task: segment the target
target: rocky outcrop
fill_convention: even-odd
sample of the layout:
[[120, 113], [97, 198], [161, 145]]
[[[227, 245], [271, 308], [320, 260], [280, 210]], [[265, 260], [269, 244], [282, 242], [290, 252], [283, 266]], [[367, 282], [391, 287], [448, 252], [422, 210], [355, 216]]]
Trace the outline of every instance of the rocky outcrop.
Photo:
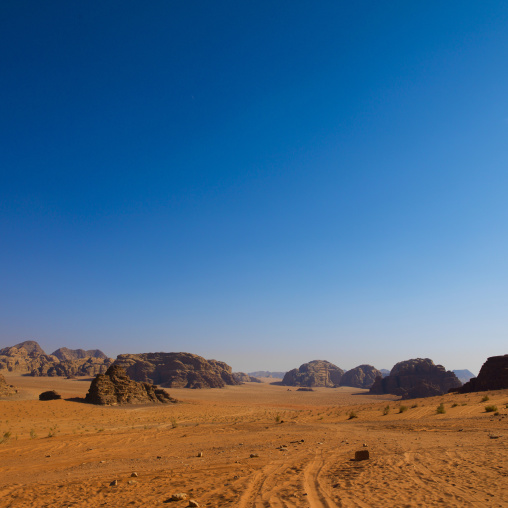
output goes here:
[[377, 377], [382, 377], [382, 372], [370, 365], [364, 364], [345, 372], [340, 381], [340, 386], [346, 386], [362, 388], [366, 389], [371, 387]]
[[58, 400], [62, 398], [62, 396], [54, 390], [49, 390], [51, 391], [46, 391], [40, 394], [39, 396], [39, 400], [44, 401], [54, 400]]
[[251, 376], [243, 372], [234, 372], [233, 375], [234, 379], [239, 383], [253, 382], [258, 383], [263, 382], [259, 379], [253, 376]]
[[286, 373], [282, 381], [282, 385], [289, 386], [326, 387], [334, 387], [339, 385], [344, 371], [335, 365], [327, 361], [319, 360], [315, 360], [308, 363], [303, 364], [297, 369], [293, 369]]
[[16, 391], [13, 385], [8, 384], [4, 376], [0, 374], [0, 397], [7, 397], [12, 395], [16, 393]]
[[472, 372], [466, 369], [461, 369], [463, 370], [453, 370], [454, 373], [462, 384], [466, 383], [475, 376]]
[[445, 394], [451, 389], [461, 386], [460, 382], [453, 372], [445, 370], [443, 366], [434, 364], [432, 360], [419, 358], [397, 363], [392, 369], [389, 376], [384, 378], [378, 377], [374, 383], [370, 390], [370, 394], [392, 394], [401, 396], [403, 399], [427, 397]]
[[131, 378], [137, 381], [152, 383], [166, 387], [185, 388], [221, 388], [227, 385], [235, 385], [239, 384], [233, 376], [231, 367], [225, 363], [214, 360], [207, 360], [197, 355], [186, 353], [160, 353], [125, 354], [119, 355], [114, 363], [123, 367]]
[[504, 389], [508, 388], [508, 354], [499, 356], [489, 357], [480, 370], [478, 377], [471, 379], [456, 391], [460, 393], [467, 393], [481, 391]]
[[[30, 374], [34, 376], [94, 376], [100, 373], [104, 373], [114, 360], [107, 358], [100, 350], [70, 350], [64, 347], [54, 352], [60, 355], [46, 355], [37, 342], [33, 341], [26, 341], [16, 345], [0, 350], [0, 370], [5, 370], [22, 374]], [[83, 353], [91, 354], [83, 357]]]
[[111, 365], [105, 374], [99, 374], [92, 382], [85, 398], [86, 402], [94, 404], [105, 405], [128, 404], [165, 403], [175, 403], [177, 401], [169, 396], [165, 391], [150, 383], [138, 382], [131, 380], [121, 365]]
[[74, 350], [63, 347], [53, 352], [52, 355], [56, 357], [61, 361], [68, 361], [75, 360], [92, 358], [96, 358], [106, 360], [109, 358], [101, 351], [99, 349], [89, 350], [78, 349]]
[[55, 376], [71, 377], [82, 376], [95, 376], [99, 374], [104, 374], [113, 362], [113, 360], [108, 358], [104, 359], [100, 358], [94, 358], [90, 357], [84, 359], [54, 362], [50, 363], [45, 363], [37, 368], [33, 369], [30, 374], [35, 377], [44, 376], [54, 377]]

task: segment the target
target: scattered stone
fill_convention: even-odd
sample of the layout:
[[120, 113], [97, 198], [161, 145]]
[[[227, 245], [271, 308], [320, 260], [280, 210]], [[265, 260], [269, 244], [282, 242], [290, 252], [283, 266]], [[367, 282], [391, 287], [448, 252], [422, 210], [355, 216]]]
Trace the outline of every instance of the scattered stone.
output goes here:
[[203, 452], [198, 452], [197, 457], [203, 457]]
[[45, 457], [47, 458], [51, 457], [51, 454], [46, 454]]
[[44, 401], [54, 400], [58, 400], [62, 398], [60, 394], [58, 394], [55, 390], [52, 390], [41, 393], [39, 396], [39, 400]]
[[186, 500], [188, 496], [187, 495], [186, 493], [175, 493], [170, 497], [168, 501], [173, 501], [171, 502], [177, 501]]
[[363, 447], [367, 447], [368, 445], [365, 443], [363, 443]]
[[138, 476], [137, 472], [132, 472], [130, 476], [133, 477], [138, 477]]
[[156, 458], [160, 460], [161, 458], [162, 460], [162, 456], [157, 456]]
[[135, 484], [138, 482], [135, 480], [131, 480], [127, 483], [130, 484]]
[[118, 480], [114, 480], [108, 485], [113, 486], [117, 486], [118, 484]]
[[369, 451], [367, 450], [360, 450], [355, 452], [355, 460], [357, 461], [368, 460], [370, 457]]
[[259, 454], [255, 453], [251, 453], [253, 454], [250, 454], [250, 458], [254, 458], [259, 457]]
[[497, 439], [503, 436], [499, 435], [490, 435], [489, 438], [492, 439]]
[[195, 500], [191, 499], [189, 501], [188, 507], [200, 508], [199, 507], [199, 505]]

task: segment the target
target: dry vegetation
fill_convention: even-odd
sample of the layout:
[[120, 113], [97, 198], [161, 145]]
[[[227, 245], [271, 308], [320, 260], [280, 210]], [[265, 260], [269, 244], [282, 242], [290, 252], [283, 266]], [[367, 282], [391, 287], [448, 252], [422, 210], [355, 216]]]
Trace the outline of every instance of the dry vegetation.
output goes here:
[[[320, 507], [508, 506], [506, 487], [508, 480], [508, 390], [478, 394], [452, 395], [401, 402], [390, 396], [371, 396], [356, 388], [317, 389], [313, 392], [288, 391], [286, 387], [252, 383], [211, 390], [171, 390], [170, 394], [183, 402], [174, 406], [97, 407], [70, 400], [42, 402], [35, 399], [43, 390], [55, 388], [66, 399], [85, 396], [88, 381], [10, 376], [9, 381], [21, 389], [16, 397], [0, 403], [0, 507], [95, 507], [162, 506], [172, 493], [185, 492], [203, 507]], [[352, 462], [356, 450], [369, 449], [371, 460]], [[188, 506], [188, 500], [170, 503], [174, 508]], [[484, 395], [488, 395], [489, 406], [496, 406], [495, 413], [486, 409]]]

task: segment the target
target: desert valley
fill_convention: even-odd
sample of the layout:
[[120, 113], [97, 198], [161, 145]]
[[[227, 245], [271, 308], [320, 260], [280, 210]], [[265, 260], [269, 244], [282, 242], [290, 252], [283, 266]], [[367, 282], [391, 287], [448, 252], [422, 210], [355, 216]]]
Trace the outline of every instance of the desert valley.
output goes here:
[[[400, 365], [388, 376], [371, 379], [372, 389], [341, 385], [335, 365], [324, 362], [311, 362], [291, 371], [292, 385], [283, 384], [283, 378], [263, 377], [245, 382], [232, 375], [230, 367], [220, 362], [209, 363], [195, 355], [169, 359], [171, 354], [120, 355], [115, 362], [94, 359], [91, 363], [108, 364], [97, 368], [96, 376], [41, 374], [41, 353], [27, 345], [28, 351], [20, 344], [16, 352], [3, 350], [1, 374], [4, 379], [0, 409], [0, 507], [120, 507], [133, 506], [286, 507], [457, 506], [508, 506], [508, 387], [490, 390], [477, 384], [485, 378], [485, 366], [476, 380], [475, 391], [462, 390], [447, 371], [421, 359]], [[419, 379], [412, 384], [415, 394], [434, 386], [437, 377], [452, 385], [452, 392], [416, 398], [408, 389], [408, 379]], [[506, 382], [506, 357], [497, 357], [499, 373], [491, 379]], [[56, 390], [57, 400], [39, 400], [40, 393]], [[89, 360], [69, 358], [52, 362], [76, 362], [76, 368]], [[22, 371], [30, 361], [38, 365], [32, 375]], [[146, 374], [150, 373], [165, 388], [155, 388]], [[394, 394], [394, 385], [405, 381], [404, 390]], [[181, 362], [179, 369], [169, 369], [170, 361]], [[221, 388], [206, 388], [207, 384], [216, 382]], [[53, 373], [66, 370], [53, 364]], [[163, 373], [174, 377], [164, 384]], [[184, 388], [191, 381], [196, 389]]]

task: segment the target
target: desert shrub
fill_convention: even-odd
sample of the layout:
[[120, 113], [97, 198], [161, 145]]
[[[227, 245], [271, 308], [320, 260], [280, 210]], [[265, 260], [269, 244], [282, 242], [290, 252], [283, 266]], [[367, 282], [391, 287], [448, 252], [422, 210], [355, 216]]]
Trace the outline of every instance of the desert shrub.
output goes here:
[[347, 419], [351, 419], [358, 418], [358, 416], [356, 412], [355, 411], [351, 411], [349, 414], [349, 418]]
[[171, 418], [171, 428], [173, 428], [173, 429], [178, 427], [178, 423], [176, 419], [176, 418], [172, 417], [174, 418]]
[[10, 431], [8, 431], [4, 433], [2, 438], [0, 440], [0, 444], [3, 444], [8, 442], [11, 436], [12, 435]]
[[418, 403], [417, 405], [416, 403], [412, 405], [411, 408], [417, 408], [418, 407]]
[[442, 402], [437, 408], [436, 411], [437, 414], [442, 414], [446, 413], [446, 411]]
[[494, 414], [494, 416], [499, 416], [500, 414], [497, 410]]
[[496, 405], [488, 405], [486, 406], [485, 407], [485, 411], [488, 412], [494, 412], [498, 409]]
[[408, 406], [402, 405], [399, 408], [399, 413], [403, 413], [407, 411], [409, 409]]
[[456, 404], [455, 402], [454, 405], [453, 403], [451, 407], [453, 408], [458, 406], [457, 402]]
[[383, 410], [383, 415], [388, 415], [390, 412], [390, 407], [388, 404]]
[[280, 414], [277, 414], [275, 418], [275, 422], [278, 423], [281, 421], [281, 417]]
[[490, 400], [490, 397], [487, 395], [486, 395], [482, 398], [482, 402], [486, 402]]
[[30, 438], [33, 439], [37, 438], [37, 434], [36, 434], [34, 429], [31, 429], [30, 432]]

